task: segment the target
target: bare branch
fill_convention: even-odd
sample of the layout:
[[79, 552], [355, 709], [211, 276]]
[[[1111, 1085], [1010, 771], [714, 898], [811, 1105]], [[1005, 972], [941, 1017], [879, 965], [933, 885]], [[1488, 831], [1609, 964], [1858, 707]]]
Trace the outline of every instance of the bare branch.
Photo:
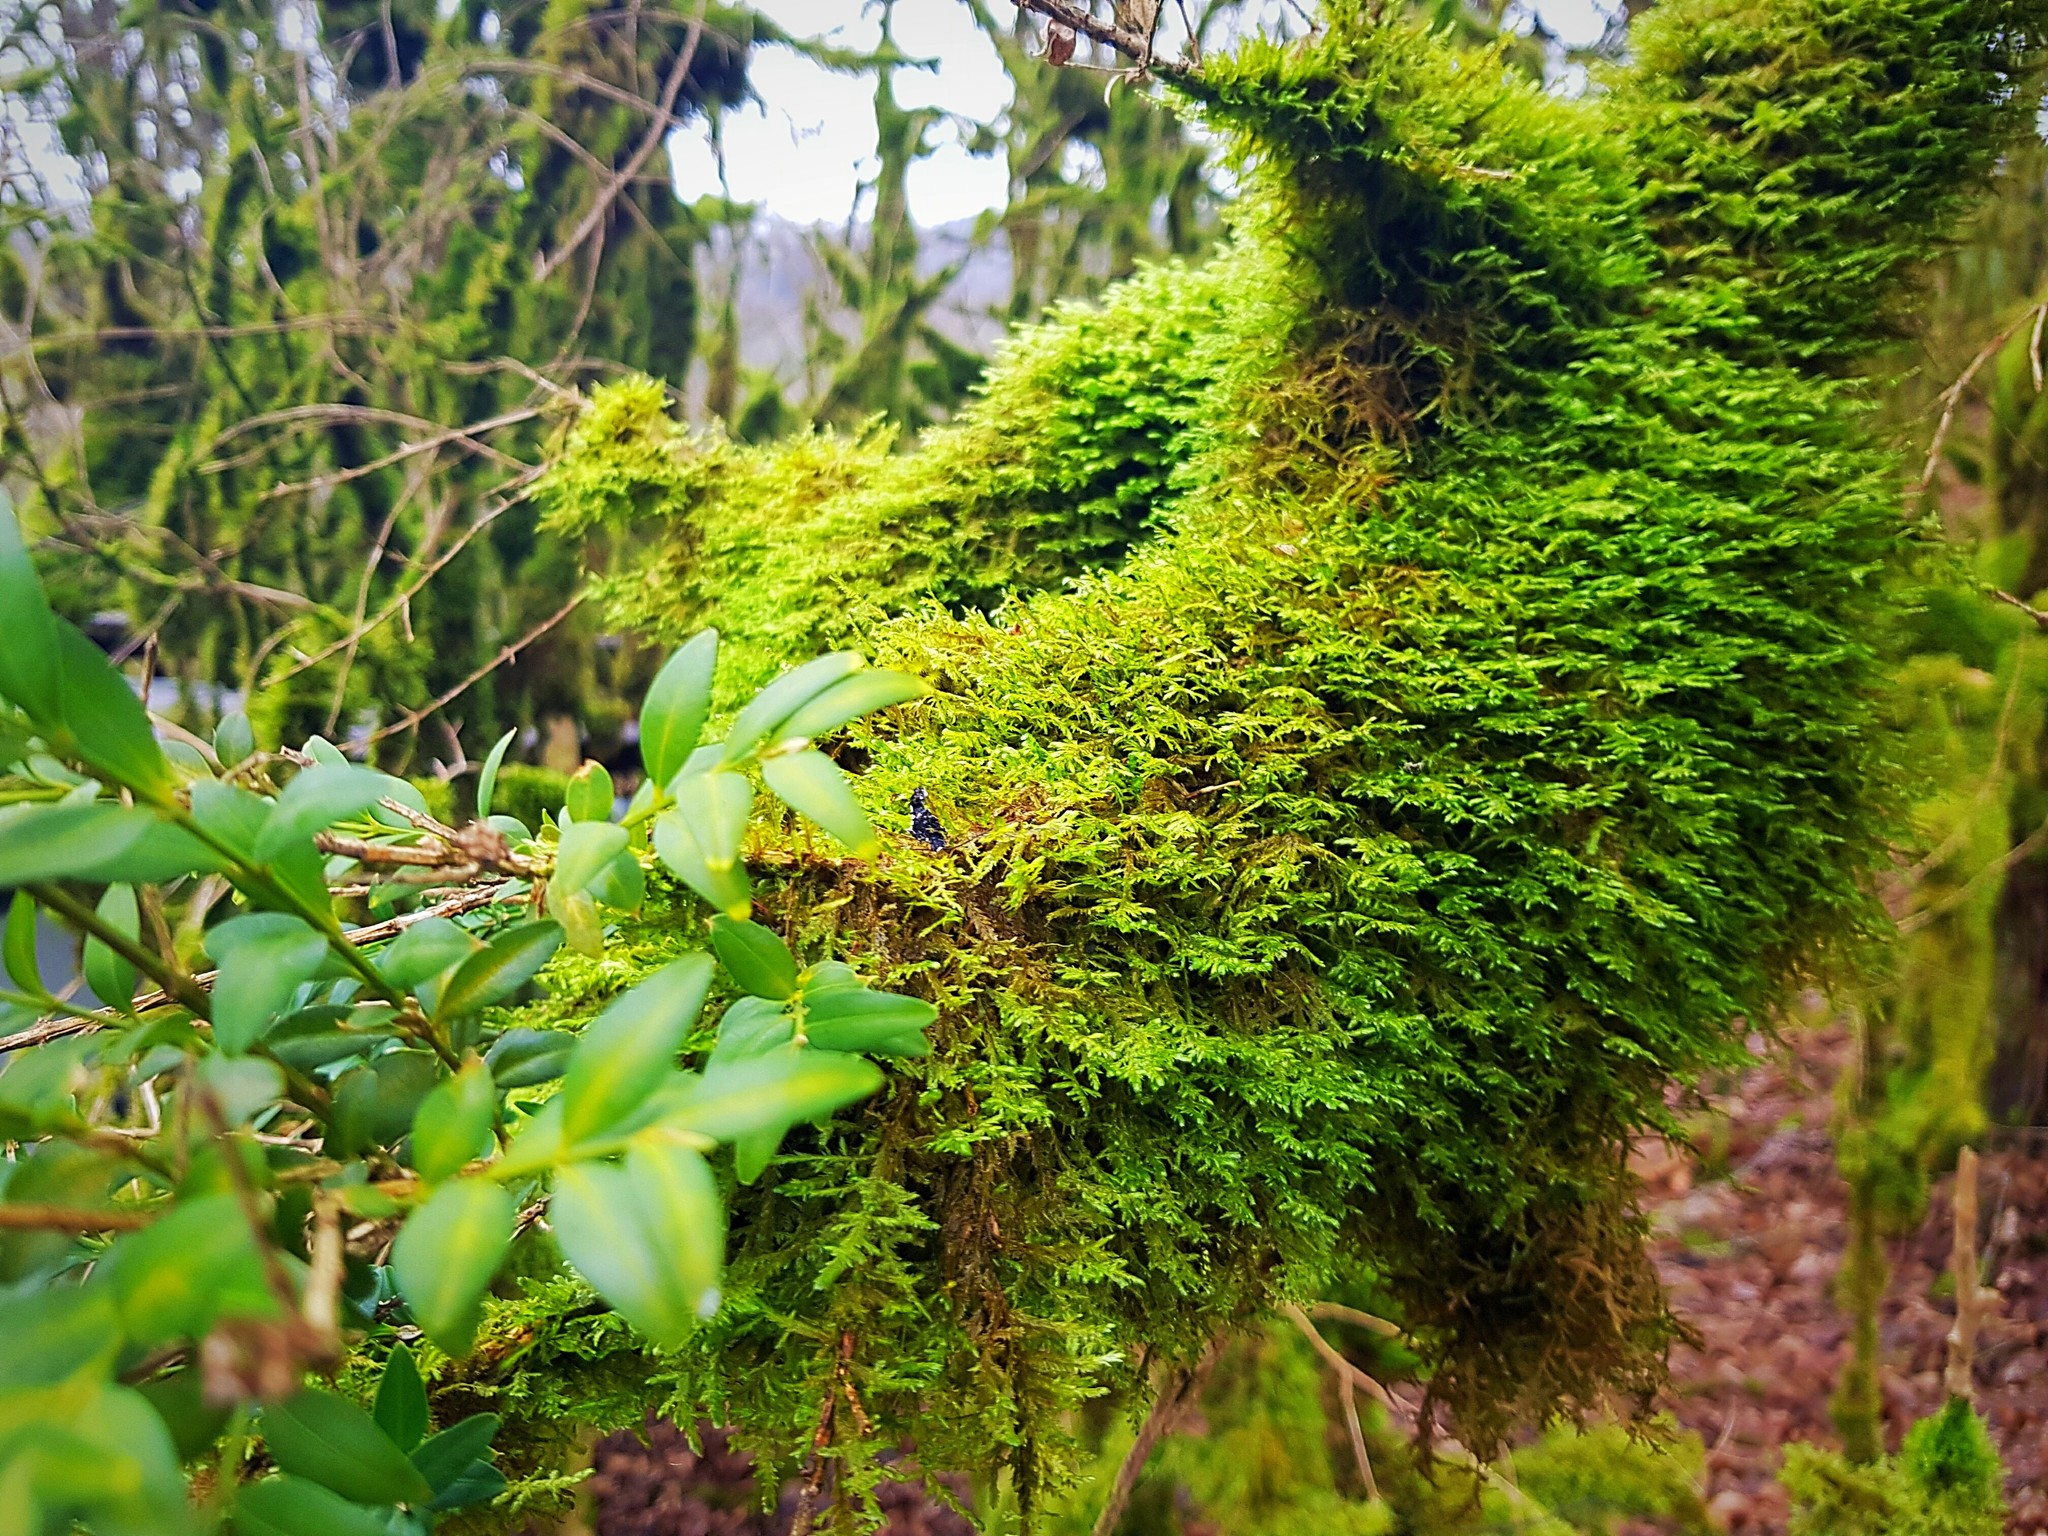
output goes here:
[[1141, 72], [1178, 80], [1193, 79], [1197, 71], [1187, 65], [1154, 57], [1149, 37], [1098, 19], [1082, 8], [1065, 0], [1014, 0], [1019, 9], [1037, 14], [1056, 24], [1111, 48], [1131, 59]]
[[1109, 1495], [1092, 1528], [1092, 1536], [1111, 1536], [1121, 1521], [1138, 1480], [1158, 1443], [1172, 1432], [1190, 1404], [1197, 1399], [1220, 1358], [1226, 1339], [1219, 1335], [1194, 1367], [1177, 1369], [1167, 1385], [1154, 1400], [1137, 1437], [1120, 1465]]
[[584, 594], [579, 592], [554, 613], [512, 644], [505, 646], [494, 658], [427, 704], [370, 734], [363, 745], [371, 745], [415, 726], [428, 716], [449, 703], [498, 667], [513, 659], [523, 650], [569, 616], [583, 601]]
[[709, 0], [701, 0], [684, 45], [669, 74], [660, 99], [657, 118], [626, 163], [600, 191], [581, 221], [554, 254], [541, 260], [536, 266], [535, 281], [544, 282], [598, 229], [616, 198], [637, 176], [658, 147], [664, 142], [675, 105], [700, 46]]
[[[459, 916], [504, 899], [504, 888], [497, 884], [460, 892], [430, 907], [346, 931], [343, 938], [358, 946], [381, 942], [428, 918]], [[129, 1022], [127, 1017], [111, 1012], [102, 1015], [86, 1014], [44, 1020], [24, 1030], [0, 1038], [0, 1055], [60, 1038]], [[155, 991], [138, 996], [130, 1006], [136, 1014], [162, 1006], [172, 1001], [162, 991]], [[200, 987], [210, 986], [218, 973], [200, 972], [191, 979]]]
[[145, 1212], [133, 1210], [88, 1210], [42, 1204], [0, 1204], [0, 1230], [49, 1230], [85, 1233], [90, 1232], [139, 1229], [149, 1224], [150, 1216]]

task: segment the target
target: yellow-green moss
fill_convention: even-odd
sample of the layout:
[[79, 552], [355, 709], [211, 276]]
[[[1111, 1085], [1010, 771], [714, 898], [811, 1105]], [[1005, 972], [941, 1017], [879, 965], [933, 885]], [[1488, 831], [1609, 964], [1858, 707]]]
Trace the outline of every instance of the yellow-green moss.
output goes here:
[[[1482, 1449], [1512, 1424], [1655, 1388], [1673, 1326], [1643, 1251], [1623, 1149], [1661, 1116], [1669, 1080], [1738, 1051], [1738, 1019], [1856, 954], [1883, 920], [1870, 896], [1895, 779], [1875, 701], [1905, 526], [1859, 387], [1823, 369], [1879, 340], [1893, 288], [2028, 109], [2011, 71], [2039, 18], [1971, 0], [1852, 0], [1782, 8], [1671, 0], [1635, 68], [1584, 102], [1547, 98], [1504, 66], [1340, 4], [1317, 39], [1210, 60], [1193, 93], [1246, 159], [1236, 245], [1199, 274], [1165, 268], [1019, 342], [960, 421], [898, 458], [872, 433], [756, 450], [683, 437], [645, 392], [603, 395], [569, 441], [548, 489], [558, 529], [595, 531], [618, 618], [672, 634], [717, 622], [755, 679], [818, 645], [854, 638], [938, 689], [857, 738], [876, 822], [900, 831], [921, 788], [951, 839], [940, 853], [901, 838], [869, 869], [839, 864], [793, 832], [758, 849], [767, 911], [807, 953], [845, 952], [942, 1006], [932, 1058], [903, 1068], [885, 1099], [816, 1133], [736, 1201], [728, 1304], [697, 1342], [657, 1368], [676, 1413], [730, 1416], [783, 1468], [806, 1446], [822, 1395], [852, 1384], [879, 1428], [834, 1442], [855, 1462], [908, 1433], [929, 1464], [1001, 1472], [1027, 1508], [1070, 1470], [1070, 1409], [1148, 1354], [1184, 1360], [1275, 1302], [1349, 1280], [1373, 1284], [1414, 1333], [1433, 1396]], [[1777, 192], [1834, 178], [1855, 194], [1793, 219]], [[1856, 304], [1820, 304], [1814, 285], [1855, 278]]]

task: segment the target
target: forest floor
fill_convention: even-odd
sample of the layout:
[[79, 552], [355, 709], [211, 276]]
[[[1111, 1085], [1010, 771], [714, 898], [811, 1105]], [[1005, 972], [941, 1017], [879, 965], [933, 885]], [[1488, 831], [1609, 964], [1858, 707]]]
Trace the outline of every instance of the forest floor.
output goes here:
[[[1711, 1096], [1694, 1148], [1653, 1148], [1638, 1157], [1656, 1224], [1655, 1259], [1676, 1311], [1700, 1333], [1700, 1347], [1676, 1350], [1667, 1407], [1708, 1446], [1708, 1506], [1720, 1525], [1741, 1536], [1775, 1536], [1786, 1528], [1785, 1495], [1773, 1480], [1786, 1444], [1797, 1439], [1835, 1444], [1826, 1404], [1848, 1352], [1845, 1323], [1831, 1296], [1846, 1241], [1846, 1188], [1835, 1171], [1828, 1132], [1834, 1087], [1851, 1048], [1846, 1030], [1800, 1030], [1780, 1049], [1753, 1042], [1757, 1064]], [[1989, 1229], [1983, 1273], [2004, 1303], [1979, 1340], [1976, 1375], [1982, 1407], [2008, 1463], [2013, 1536], [2048, 1536], [2048, 1144], [2016, 1145], [1996, 1138], [1983, 1163], [1979, 1190]], [[1943, 1180], [1916, 1235], [1890, 1245], [1893, 1275], [1881, 1323], [1888, 1436], [1894, 1450], [1905, 1426], [1939, 1406], [1946, 1337], [1953, 1319], [1948, 1188]]]
[[[1786, 1444], [1796, 1440], [1836, 1443], [1826, 1404], [1847, 1354], [1846, 1328], [1830, 1294], [1846, 1243], [1845, 1188], [1835, 1169], [1828, 1132], [1835, 1084], [1850, 1050], [1846, 1031], [1831, 1028], [1799, 1031], [1779, 1048], [1753, 1042], [1754, 1066], [1708, 1095], [1693, 1146], [1645, 1148], [1636, 1159], [1656, 1226], [1654, 1257], [1677, 1312], [1697, 1330], [1700, 1344], [1676, 1350], [1667, 1408], [1706, 1444], [1709, 1513], [1732, 1536], [1783, 1536], [1788, 1511], [1775, 1477]], [[1984, 1273], [2004, 1303], [1979, 1342], [1977, 1375], [1981, 1403], [2011, 1470], [2012, 1536], [2048, 1536], [2048, 1143], [2015, 1146], [2008, 1140], [1986, 1154], [1979, 1189], [1989, 1228]], [[625, 1430], [599, 1443], [591, 1485], [595, 1536], [773, 1536], [789, 1527], [794, 1488], [773, 1515], [754, 1512], [749, 1461], [726, 1452], [716, 1431], [700, 1456], [674, 1427], [662, 1423], [643, 1436]], [[1950, 1217], [1946, 1181], [1936, 1188], [1920, 1232], [1890, 1246], [1893, 1274], [1882, 1325], [1888, 1431], [1893, 1448], [1907, 1425], [1939, 1406], [1952, 1292], [1946, 1279]], [[907, 1484], [888, 1488], [889, 1536], [969, 1536], [970, 1526]]]

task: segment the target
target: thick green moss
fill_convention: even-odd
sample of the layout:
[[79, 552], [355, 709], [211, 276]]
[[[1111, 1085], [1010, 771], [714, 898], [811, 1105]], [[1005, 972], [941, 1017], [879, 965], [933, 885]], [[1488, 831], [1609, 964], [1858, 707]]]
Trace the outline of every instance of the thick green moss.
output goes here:
[[[1463, 1436], [1483, 1449], [1512, 1422], [1656, 1387], [1673, 1325], [1642, 1252], [1623, 1153], [1675, 1077], [1732, 1052], [1744, 1016], [1856, 952], [1879, 918], [1864, 886], [1883, 844], [1892, 778], [1875, 709], [1890, 575], [1904, 545], [1891, 457], [1867, 437], [1860, 389], [1817, 368], [1880, 337], [1897, 284], [2024, 112], [2011, 62], [2033, 43], [2037, 16], [1927, 0], [1752, 8], [1682, 0], [1659, 7], [1639, 64], [1585, 102], [1546, 98], [1500, 64], [1340, 7], [1316, 41], [1211, 61], [1194, 93], [1244, 153], [1250, 187], [1234, 248], [1200, 274], [1165, 268], [1017, 343], [965, 419], [898, 458], [874, 434], [754, 450], [683, 438], [648, 393], [609, 392], [577, 426], [550, 487], [559, 528], [610, 527], [605, 583], [620, 619], [671, 634], [718, 622], [758, 674], [850, 636], [939, 689], [859, 741], [877, 822], [899, 828], [922, 787], [952, 840], [940, 853], [903, 839], [870, 868], [837, 863], [794, 832], [755, 851], [778, 884], [763, 906], [803, 948], [850, 953], [942, 1005], [936, 1053], [737, 1196], [729, 1302], [699, 1342], [660, 1366], [677, 1412], [731, 1415], [784, 1464], [802, 1450], [841, 1361], [878, 1429], [837, 1441], [851, 1459], [912, 1433], [929, 1465], [1010, 1470], [1025, 1503], [1065, 1471], [1065, 1410], [1146, 1358], [1182, 1358], [1279, 1299], [1363, 1279], [1400, 1309]], [[1840, 182], [1797, 218], [1776, 199]], [[1718, 168], [1713, 196], [1678, 185], [1701, 162]]]

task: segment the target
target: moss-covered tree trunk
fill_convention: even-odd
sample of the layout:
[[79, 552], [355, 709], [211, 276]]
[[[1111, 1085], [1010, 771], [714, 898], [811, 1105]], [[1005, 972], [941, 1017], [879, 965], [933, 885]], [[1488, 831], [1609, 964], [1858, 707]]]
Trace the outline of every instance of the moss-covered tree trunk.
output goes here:
[[754, 851], [779, 882], [762, 909], [808, 955], [845, 950], [938, 1003], [937, 1049], [868, 1114], [821, 1131], [736, 1195], [727, 1309], [665, 1372], [677, 1413], [729, 1412], [784, 1464], [801, 1452], [822, 1396], [853, 1384], [877, 1433], [837, 1420], [830, 1453], [859, 1465], [904, 1431], [933, 1465], [1002, 1466], [1027, 1507], [1067, 1472], [1067, 1410], [1141, 1359], [1185, 1361], [1274, 1304], [1344, 1281], [1386, 1299], [1424, 1358], [1431, 1400], [1482, 1450], [1516, 1422], [1656, 1389], [1673, 1324], [1647, 1261], [1624, 1155], [1678, 1077], [1740, 1054], [1741, 1023], [1820, 974], [1861, 974], [1886, 923], [1871, 890], [1893, 822], [1895, 772], [1879, 701], [1903, 542], [1893, 459], [1874, 443], [1853, 365], [1901, 324], [1907, 283], [2033, 108], [2027, 74], [2041, 14], [1990, 0], [1673, 1], [1638, 21], [1632, 60], [1583, 101], [1550, 99], [1503, 64], [1343, 3], [1313, 40], [1208, 60], [1178, 84], [1244, 157], [1249, 188], [1232, 248], [1202, 269], [1158, 268], [1017, 343], [974, 406], [907, 459], [832, 437], [761, 451], [686, 436], [644, 387], [608, 391], [573, 428], [545, 492], [561, 532], [603, 532], [604, 591], [618, 620], [672, 636], [715, 622], [759, 677], [821, 645], [856, 642], [928, 677], [937, 693], [856, 742], [875, 820], [902, 833], [921, 789], [946, 845], [902, 837], [870, 868], [792, 834]]

